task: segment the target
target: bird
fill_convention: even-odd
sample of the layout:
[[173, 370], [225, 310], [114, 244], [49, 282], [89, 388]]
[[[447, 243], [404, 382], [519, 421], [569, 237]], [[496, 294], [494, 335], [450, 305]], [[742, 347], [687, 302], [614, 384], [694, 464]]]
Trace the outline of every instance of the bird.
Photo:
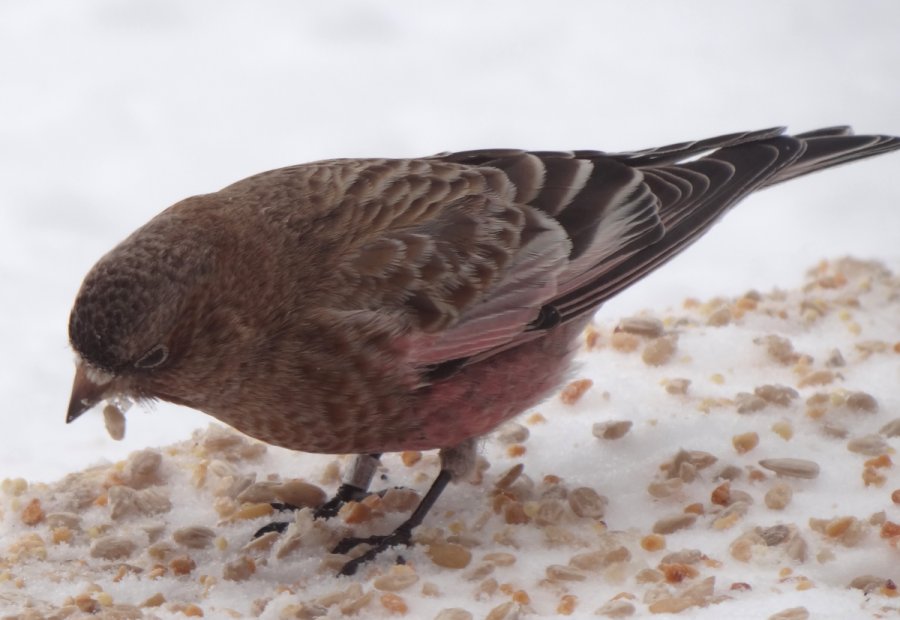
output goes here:
[[386, 549], [407, 544], [449, 482], [464, 479], [474, 467], [480, 437], [548, 397], [566, 380], [584, 328], [600, 305], [672, 258], [711, 228], [725, 212], [750, 193], [831, 166], [900, 149], [900, 137], [856, 134], [842, 125], [791, 135], [782, 127], [735, 133], [631, 152], [483, 149], [415, 158], [332, 159], [276, 169], [251, 176], [215, 192], [186, 198], [161, 212], [99, 259], [81, 282], [67, 325], [77, 365], [66, 420], [71, 422], [102, 400], [124, 396], [139, 401], [163, 400], [199, 410], [262, 442], [299, 451], [358, 455], [335, 496], [317, 516], [331, 516], [342, 503], [366, 494], [382, 453], [439, 449], [440, 472], [410, 518], [386, 536], [344, 539], [334, 551], [345, 552], [361, 542], [371, 545], [366, 553], [344, 565], [341, 574], [351, 574]]

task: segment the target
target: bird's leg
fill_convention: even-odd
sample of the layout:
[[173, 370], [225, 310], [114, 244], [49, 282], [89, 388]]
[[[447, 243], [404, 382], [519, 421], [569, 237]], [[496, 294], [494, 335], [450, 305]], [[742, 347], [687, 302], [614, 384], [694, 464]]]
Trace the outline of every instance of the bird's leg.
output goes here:
[[393, 546], [410, 544], [413, 529], [420, 525], [438, 498], [451, 480], [459, 480], [465, 478], [473, 468], [475, 462], [476, 446], [475, 440], [470, 439], [454, 447], [440, 449], [441, 470], [428, 491], [409, 518], [388, 535], [372, 536], [363, 538], [349, 537], [341, 540], [331, 552], [336, 553], [345, 553], [361, 544], [373, 545], [364, 554], [346, 563], [340, 571], [341, 575], [353, 575], [360, 565], [374, 558], [380, 553]]
[[365, 454], [357, 455], [350, 471], [345, 477], [334, 497], [316, 509], [314, 513], [314, 518], [330, 518], [336, 515], [341, 507], [349, 501], [359, 501], [368, 495], [368, 490], [378, 466], [381, 454]]
[[[378, 465], [381, 453], [374, 454], [363, 454], [357, 455], [349, 472], [345, 477], [335, 496], [317, 508], [314, 513], [314, 518], [330, 518], [336, 515], [342, 506], [349, 501], [359, 501], [368, 494], [368, 489]], [[284, 532], [288, 526], [290, 522], [278, 521], [267, 524], [254, 533], [254, 539], [272, 531], [280, 533]], [[284, 503], [271, 503], [272, 507], [278, 511], [297, 510], [296, 506]]]
[[368, 544], [373, 546], [362, 555], [346, 563], [340, 571], [340, 575], [353, 575], [361, 564], [369, 561], [388, 548], [399, 545], [410, 545], [412, 530], [421, 524], [427, 514], [444, 489], [452, 478], [451, 472], [446, 469], [442, 469], [424, 497], [409, 518], [394, 530], [391, 534], [361, 538], [352, 537], [344, 538], [331, 552], [336, 553], [345, 553], [361, 544]]

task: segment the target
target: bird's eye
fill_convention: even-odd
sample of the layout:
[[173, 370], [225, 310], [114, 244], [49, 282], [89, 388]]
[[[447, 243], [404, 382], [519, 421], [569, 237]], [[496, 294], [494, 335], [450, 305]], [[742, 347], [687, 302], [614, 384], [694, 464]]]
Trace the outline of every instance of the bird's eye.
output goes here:
[[153, 347], [137, 360], [134, 365], [139, 368], [148, 369], [156, 367], [163, 363], [168, 358], [168, 348], [161, 344], [159, 344]]

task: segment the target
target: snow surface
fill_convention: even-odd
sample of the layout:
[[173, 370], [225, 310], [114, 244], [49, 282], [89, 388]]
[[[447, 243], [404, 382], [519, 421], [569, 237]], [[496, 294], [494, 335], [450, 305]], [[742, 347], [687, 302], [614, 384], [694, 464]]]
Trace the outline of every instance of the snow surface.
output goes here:
[[[165, 206], [188, 195], [211, 191], [260, 170], [317, 159], [345, 156], [412, 156], [446, 150], [493, 147], [630, 149], [786, 123], [796, 130], [851, 123], [858, 132], [900, 133], [900, 39], [896, 35], [900, 5], [889, 0], [829, 4], [818, 1], [731, 3], [718, 1], [532, 2], [273, 2], [266, 3], [86, 0], [78, 3], [50, 1], [0, 5], [0, 163], [0, 277], [5, 286], [0, 307], [0, 476], [49, 481], [94, 463], [120, 459], [133, 450], [180, 440], [209, 421], [202, 414], [167, 405], [129, 413], [127, 439], [115, 443], [106, 436], [100, 415], [87, 415], [69, 428], [62, 423], [73, 369], [65, 334], [67, 314], [82, 277], [99, 256]], [[798, 285], [804, 267], [821, 258], [849, 254], [880, 259], [896, 271], [900, 265], [900, 165], [895, 154], [819, 174], [751, 197], [690, 250], [600, 310], [601, 320], [610, 321], [644, 307], [662, 308], [687, 296], [703, 298]]]
[[[820, 265], [802, 290], [689, 303], [687, 308], [648, 314], [663, 337], [638, 336], [601, 320], [575, 374], [594, 383], [578, 398], [552, 398], [487, 440], [481, 451], [490, 467], [475, 480], [448, 487], [415, 535], [413, 547], [384, 553], [351, 577], [334, 576], [346, 558], [327, 555], [339, 538], [388, 532], [405, 517], [385, 499], [365, 502], [374, 512], [350, 509], [327, 521], [313, 521], [309, 508], [297, 513], [286, 533], [253, 540], [252, 533], [271, 520], [272, 485], [298, 476], [331, 490], [349, 460], [266, 447], [220, 427], [197, 432], [191, 440], [134, 454], [127, 460], [75, 473], [52, 485], [10, 480], [0, 484], [1, 606], [50, 614], [79, 608], [104, 618], [257, 617], [266, 619], [368, 617], [440, 618], [441, 609], [460, 608], [475, 618], [563, 617], [587, 617], [617, 599], [640, 618], [668, 609], [693, 618], [763, 618], [800, 606], [813, 618], [896, 617], [900, 612], [898, 557], [900, 541], [900, 472], [892, 461], [900, 433], [900, 323], [900, 278], [875, 264], [848, 260]], [[438, 470], [436, 454], [385, 455], [373, 488], [426, 488]], [[806, 477], [778, 476], [766, 468], [767, 459], [805, 459], [811, 469]], [[633, 423], [620, 438], [601, 438], [594, 425], [619, 421]], [[586, 510], [574, 497], [591, 492], [607, 496], [605, 510]], [[448, 544], [467, 557], [452, 566], [437, 559]], [[791, 500], [777, 504], [769, 497], [779, 485], [793, 491]], [[663, 519], [694, 514], [696, 521], [666, 529]], [[663, 340], [675, 345], [667, 359], [648, 353]], [[691, 451], [686, 465], [671, 466], [680, 450]], [[184, 528], [202, 528], [208, 537], [186, 536]], [[391, 567], [398, 554], [409, 564]]]

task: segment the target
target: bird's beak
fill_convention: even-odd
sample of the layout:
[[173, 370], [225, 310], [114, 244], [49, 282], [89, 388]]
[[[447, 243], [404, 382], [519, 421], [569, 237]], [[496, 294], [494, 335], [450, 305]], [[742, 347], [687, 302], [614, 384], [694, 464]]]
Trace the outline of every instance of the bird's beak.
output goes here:
[[96, 380], [99, 378], [90, 376], [94, 374], [88, 371], [84, 363], [77, 363], [76, 371], [66, 418], [66, 423], [70, 423], [84, 413], [101, 400], [108, 386], [108, 381]]

